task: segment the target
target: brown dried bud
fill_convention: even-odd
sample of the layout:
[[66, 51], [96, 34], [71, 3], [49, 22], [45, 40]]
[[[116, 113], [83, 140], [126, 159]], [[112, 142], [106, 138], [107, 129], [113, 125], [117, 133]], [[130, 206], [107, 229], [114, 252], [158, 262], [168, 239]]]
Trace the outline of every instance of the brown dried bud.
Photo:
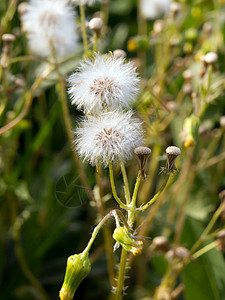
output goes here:
[[220, 126], [225, 129], [225, 116], [221, 116], [220, 121]]
[[225, 189], [223, 190], [219, 193], [219, 198], [222, 200], [220, 201], [225, 201]]
[[173, 173], [177, 170], [175, 164], [175, 160], [181, 153], [181, 149], [175, 146], [170, 146], [166, 148], [167, 159], [166, 166], [161, 168], [161, 173], [167, 173], [165, 174]]
[[178, 110], [178, 106], [176, 102], [174, 101], [167, 101], [165, 104], [167, 109], [172, 112], [177, 112]]
[[184, 71], [182, 75], [185, 80], [190, 81], [192, 79], [193, 75], [192, 71], [188, 69]]
[[3, 34], [2, 37], [2, 39], [5, 43], [10, 44], [15, 41], [16, 38], [15, 35], [11, 34]]
[[202, 28], [204, 33], [208, 35], [212, 33], [213, 28], [211, 23], [210, 22], [206, 22], [205, 24], [204, 22], [203, 28]]
[[134, 153], [137, 155], [139, 164], [139, 169], [141, 174], [141, 178], [145, 180], [146, 178], [146, 176], [145, 169], [147, 161], [148, 158], [151, 153], [151, 149], [149, 148], [140, 146], [140, 147], [135, 148]]
[[189, 95], [191, 95], [193, 90], [192, 88], [192, 84], [191, 83], [187, 83], [185, 84], [184, 84], [182, 89], [184, 93], [184, 94]]
[[181, 5], [180, 4], [176, 2], [172, 2], [170, 5], [170, 10], [174, 18], [177, 17], [177, 16], [179, 13], [181, 9]]
[[152, 241], [152, 246], [154, 250], [157, 250], [161, 252], [167, 252], [169, 250], [170, 246], [170, 244], [166, 237], [162, 236], [159, 236], [155, 237]]
[[25, 13], [26, 13], [28, 5], [28, 3], [26, 2], [21, 2], [18, 6], [17, 10], [18, 10], [19, 15], [21, 16]]
[[190, 256], [190, 251], [184, 247], [180, 246], [176, 246], [178, 247], [175, 247], [167, 252], [166, 256], [169, 261], [171, 261], [175, 259], [177, 259], [184, 260], [189, 258]]

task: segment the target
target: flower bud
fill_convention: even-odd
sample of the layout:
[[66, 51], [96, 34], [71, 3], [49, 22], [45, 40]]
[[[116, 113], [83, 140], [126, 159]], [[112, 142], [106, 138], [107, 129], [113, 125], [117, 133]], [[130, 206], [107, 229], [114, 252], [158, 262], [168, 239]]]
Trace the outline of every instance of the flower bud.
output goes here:
[[143, 242], [141, 241], [136, 241], [132, 236], [128, 230], [127, 228], [122, 227], [118, 227], [114, 230], [113, 237], [127, 252], [131, 252], [134, 256], [140, 255], [143, 247]]
[[181, 8], [180, 4], [176, 2], [172, 2], [170, 5], [170, 10], [172, 14], [172, 15], [175, 19], [179, 13], [181, 9]]
[[119, 58], [125, 58], [127, 55], [125, 51], [121, 49], [117, 49], [113, 51], [113, 53], [114, 57]]
[[150, 41], [148, 36], [134, 36], [136, 37], [131, 37], [128, 41], [127, 47], [128, 51], [132, 52], [137, 51], [148, 51], [150, 45]]
[[163, 20], [156, 20], [153, 25], [153, 33], [156, 35], [160, 34], [162, 32], [165, 25]]
[[97, 36], [100, 36], [101, 32], [101, 30], [104, 24], [102, 19], [98, 17], [94, 17], [96, 18], [92, 18], [89, 22], [88, 25], [90, 29], [96, 32]]
[[182, 75], [183, 77], [186, 81], [190, 81], [192, 79], [193, 75], [192, 71], [189, 69], [188, 69], [184, 71]]
[[155, 237], [152, 241], [152, 246], [154, 250], [161, 252], [165, 252], [169, 250], [170, 246], [170, 244], [166, 237], [162, 236], [159, 236]]
[[143, 146], [135, 148], [134, 152], [137, 156], [138, 157], [139, 169], [141, 174], [141, 178], [144, 179], [146, 179], [145, 167], [146, 167], [147, 160], [149, 156], [151, 153], [151, 149], [146, 147], [141, 147]]
[[169, 262], [171, 262], [175, 259], [184, 260], [188, 259], [190, 256], [190, 251], [184, 247], [180, 246], [176, 246], [178, 247], [175, 247], [167, 252], [166, 256]]
[[3, 46], [1, 58], [0, 63], [3, 68], [7, 68], [8, 67], [10, 63], [9, 61], [11, 54], [11, 46], [12, 44], [15, 40], [15, 35], [11, 34], [3, 34], [2, 36], [2, 40], [4, 44]]
[[67, 261], [66, 273], [65, 276], [63, 284], [59, 294], [61, 300], [69, 300], [73, 299], [73, 297], [78, 287], [85, 277], [87, 276], [91, 269], [91, 265], [88, 257], [88, 253], [79, 253], [81, 254], [76, 254], [69, 257]]
[[213, 64], [217, 62], [218, 58], [218, 55], [214, 52], [211, 52], [207, 53], [204, 57], [204, 59], [205, 63], [209, 65], [209, 64]]
[[223, 116], [221, 116], [220, 121], [220, 126], [225, 129], [225, 115]]
[[185, 119], [183, 127], [182, 138], [183, 143], [184, 141], [184, 146], [186, 147], [190, 147], [194, 146], [196, 138], [198, 133], [199, 125], [199, 120], [195, 115], [191, 115], [191, 116]]

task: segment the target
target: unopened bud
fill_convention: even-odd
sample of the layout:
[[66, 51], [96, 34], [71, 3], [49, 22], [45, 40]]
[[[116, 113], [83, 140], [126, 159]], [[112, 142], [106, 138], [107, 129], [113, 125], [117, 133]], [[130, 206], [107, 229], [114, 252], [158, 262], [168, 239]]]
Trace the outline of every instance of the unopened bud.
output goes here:
[[90, 29], [96, 32], [97, 36], [100, 36], [101, 32], [101, 30], [104, 24], [102, 19], [98, 17], [94, 17], [96, 18], [92, 18], [89, 22], [88, 24]]
[[149, 156], [151, 153], [151, 149], [146, 147], [141, 146], [136, 148], [135, 147], [134, 153], [136, 154], [138, 158], [139, 168], [141, 174], [141, 178], [144, 179], [146, 179], [145, 167], [146, 167], [147, 160]]
[[191, 116], [185, 119], [184, 122], [183, 128], [182, 139], [184, 143], [184, 146], [188, 148], [194, 146], [198, 133], [199, 125], [199, 120], [195, 115], [191, 115]]
[[17, 10], [18, 10], [19, 15], [21, 16], [25, 13], [26, 13], [28, 5], [30, 5], [26, 2], [21, 2], [18, 6]]
[[2, 41], [3, 39], [4, 43], [10, 44], [15, 41], [15, 35], [11, 34], [3, 34], [2, 37]]
[[170, 10], [173, 16], [173, 17], [177, 17], [177, 16], [179, 13], [181, 9], [181, 8], [180, 4], [176, 2], [172, 2], [170, 5]]
[[130, 233], [127, 228], [122, 227], [118, 227], [114, 230], [113, 237], [127, 252], [131, 252], [134, 256], [140, 255], [142, 251], [143, 245], [143, 241], [139, 240], [140, 241], [135, 240]]
[[197, 29], [192, 27], [192, 28], [187, 29], [185, 32], [185, 36], [186, 40], [193, 42], [194, 41], [197, 39], [198, 35]]
[[204, 33], [208, 35], [212, 33], [213, 28], [211, 23], [210, 22], [206, 22], [206, 24], [205, 22], [202, 29]]
[[127, 55], [125, 51], [121, 49], [117, 49], [113, 51], [113, 54], [115, 58], [125, 58]]
[[88, 257], [88, 253], [82, 254], [84, 253], [79, 253], [81, 254], [76, 254], [69, 257], [67, 261], [66, 273], [62, 287], [59, 293], [59, 296], [61, 300], [69, 300], [73, 299], [73, 297], [78, 287], [85, 277], [87, 276], [91, 269], [91, 265]]
[[188, 69], [184, 71], [182, 75], [183, 77], [186, 81], [190, 81], [192, 79], [193, 75], [193, 74], [191, 70]]
[[162, 32], [162, 31], [164, 27], [164, 21], [162, 20], [156, 20], [153, 25], [153, 31], [155, 35], [156, 33], [156, 35]]
[[188, 259], [190, 256], [190, 251], [184, 247], [180, 246], [176, 246], [178, 247], [175, 247], [167, 252], [166, 256], [167, 258], [170, 262], [175, 259], [184, 260]]
[[4, 44], [3, 47], [0, 63], [4, 69], [8, 67], [10, 63], [11, 49], [11, 45], [15, 39], [15, 36], [12, 34], [3, 34], [2, 39]]
[[128, 51], [132, 52], [137, 51], [146, 51], [148, 50], [150, 45], [150, 41], [148, 36], [134, 36], [136, 37], [132, 37], [128, 40], [127, 47]]
[[189, 95], [191, 95], [193, 90], [192, 88], [192, 84], [191, 83], [187, 83], [185, 84], [184, 84], [182, 89], [183, 89], [184, 94]]
[[165, 104], [167, 109], [172, 112], [177, 112], [178, 110], [178, 106], [176, 102], [174, 101], [167, 101]]
[[170, 244], [166, 237], [162, 236], [158, 236], [153, 239], [152, 244], [153, 249], [157, 251], [164, 252], [168, 251], [170, 247]]
[[221, 116], [220, 121], [220, 126], [225, 129], [225, 115], [223, 116]]
[[218, 59], [218, 55], [214, 52], [210, 52], [208, 53], [204, 56], [204, 60], [206, 64], [214, 64], [216, 63]]
[[219, 193], [219, 197], [221, 201], [225, 201], [225, 189], [223, 190]]

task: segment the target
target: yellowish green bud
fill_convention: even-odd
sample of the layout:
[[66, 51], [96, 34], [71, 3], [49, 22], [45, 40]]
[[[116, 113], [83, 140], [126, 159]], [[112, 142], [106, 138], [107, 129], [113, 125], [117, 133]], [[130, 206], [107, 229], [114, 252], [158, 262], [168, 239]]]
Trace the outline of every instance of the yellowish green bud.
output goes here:
[[184, 145], [185, 147], [189, 147], [194, 146], [197, 137], [199, 126], [199, 120], [195, 115], [191, 115], [191, 116], [185, 119], [183, 127], [183, 139]]
[[127, 228], [122, 227], [118, 227], [114, 230], [113, 237], [127, 252], [129, 252], [133, 253], [134, 256], [140, 255], [143, 247], [143, 241], [136, 241], [131, 235]]
[[128, 41], [127, 47], [128, 51], [132, 52], [137, 51], [148, 51], [148, 50], [150, 46], [150, 40], [148, 36], [137, 36], [130, 38]]
[[91, 264], [89, 259], [88, 254], [80, 253], [82, 254], [77, 254], [73, 255], [68, 258], [67, 263], [66, 272], [63, 284], [59, 294], [61, 300], [69, 300], [73, 299], [73, 297], [78, 287], [85, 277], [87, 276], [91, 269]]

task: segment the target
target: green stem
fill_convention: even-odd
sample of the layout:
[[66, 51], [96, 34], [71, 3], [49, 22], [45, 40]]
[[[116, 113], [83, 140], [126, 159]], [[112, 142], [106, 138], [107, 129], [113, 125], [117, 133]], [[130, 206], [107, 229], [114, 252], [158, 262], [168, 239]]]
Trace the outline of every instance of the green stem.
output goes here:
[[157, 200], [160, 195], [163, 191], [166, 186], [170, 176], [170, 174], [168, 174], [165, 179], [163, 184], [159, 190], [154, 196], [151, 200], [144, 205], [136, 209], [136, 211], [143, 211], [145, 210]]
[[94, 32], [94, 44], [93, 48], [94, 52], [97, 52], [98, 50], [98, 36], [96, 32]]
[[193, 253], [201, 244], [204, 239], [209, 233], [213, 227], [219, 217], [223, 211], [224, 209], [224, 204], [223, 201], [213, 215], [209, 223], [203, 232], [198, 240], [193, 246], [191, 250], [191, 253]]
[[129, 185], [126, 171], [125, 166], [123, 162], [120, 163], [120, 164], [123, 177], [124, 184], [125, 196], [127, 205], [128, 204], [130, 204], [131, 200], [130, 192], [129, 189]]
[[[103, 228], [103, 232], [105, 248], [106, 252], [107, 262], [109, 277], [111, 285], [114, 285], [114, 276], [115, 278], [114, 269], [114, 265], [112, 245], [112, 241], [110, 229], [108, 227], [104, 226]], [[102, 173], [101, 166], [97, 165], [96, 166], [96, 177], [99, 193], [97, 194], [99, 194], [97, 204], [98, 209], [101, 216], [102, 217], [104, 217], [105, 213], [105, 206], [103, 200], [102, 181]]]
[[112, 163], [109, 163], [109, 171], [111, 186], [113, 195], [115, 199], [121, 208], [126, 209], [128, 209], [128, 206], [123, 203], [119, 198], [116, 191], [114, 179], [113, 170]]
[[[120, 267], [119, 272], [117, 285], [116, 294], [115, 300], [119, 300], [122, 299], [123, 289], [125, 273], [126, 266], [127, 252], [126, 250], [122, 248], [122, 250], [120, 262]], [[139, 170], [138, 174], [131, 202], [129, 206], [128, 217], [128, 223], [130, 228], [132, 228], [135, 220], [136, 207], [136, 203], [137, 195], [140, 184], [141, 178], [141, 174]]]
[[126, 266], [127, 252], [123, 247], [122, 250], [120, 262], [119, 276], [118, 279], [117, 287], [115, 300], [119, 300], [122, 299], [123, 290], [123, 286], [125, 273]]
[[79, 6], [80, 12], [81, 21], [82, 31], [83, 42], [84, 48], [84, 53], [85, 57], [88, 57], [88, 44], [87, 35], [85, 21], [85, 15], [84, 6], [80, 4]]
[[[117, 209], [110, 211], [99, 223], [95, 228], [89, 241], [86, 247], [83, 252], [82, 252], [84, 256], [89, 252], [92, 245], [98, 233], [101, 228], [110, 217], [114, 216], [115, 213], [119, 214], [121, 216], [122, 213], [118, 210]], [[124, 216], [123, 217], [124, 219]]]
[[136, 210], [136, 203], [137, 195], [139, 188], [141, 180], [141, 173], [139, 170], [138, 175], [136, 181], [136, 182], [133, 193], [132, 198], [130, 205], [130, 208], [128, 212], [128, 223], [131, 228], [132, 228], [133, 225], [135, 220]]
[[191, 256], [195, 259], [196, 259], [206, 253], [212, 249], [217, 247], [218, 245], [218, 241], [213, 241], [213, 242], [200, 249], [200, 250], [196, 252]]

